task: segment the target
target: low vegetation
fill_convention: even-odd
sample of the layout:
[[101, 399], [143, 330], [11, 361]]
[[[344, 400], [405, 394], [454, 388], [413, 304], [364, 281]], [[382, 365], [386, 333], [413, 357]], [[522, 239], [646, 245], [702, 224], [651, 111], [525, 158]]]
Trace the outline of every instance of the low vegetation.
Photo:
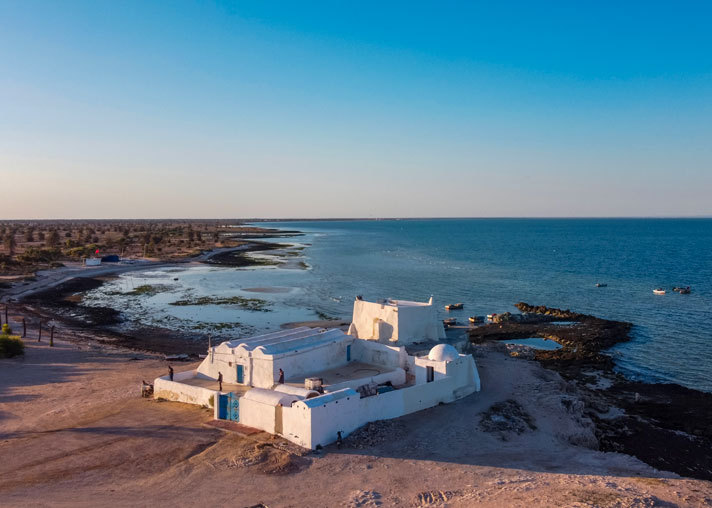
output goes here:
[[172, 289], [168, 286], [162, 285], [141, 285], [128, 292], [119, 293], [123, 295], [134, 296], [153, 296], [162, 292]]
[[171, 303], [171, 305], [178, 306], [193, 306], [216, 305], [228, 305], [237, 306], [245, 310], [266, 312], [270, 311], [268, 302], [264, 300], [256, 298], [246, 298], [238, 296], [228, 297], [218, 297], [204, 296], [179, 300]]
[[193, 326], [193, 330], [199, 331], [218, 332], [222, 331], [238, 329], [242, 327], [241, 323], [237, 322], [233, 322], [227, 323], [224, 322], [218, 323], [200, 322]]
[[236, 247], [244, 244], [243, 240], [271, 230], [242, 225], [233, 220], [108, 220], [78, 221], [0, 221], [0, 275], [24, 275], [32, 273], [39, 269], [53, 268], [72, 261], [81, 261], [84, 257], [117, 255], [123, 258], [149, 258], [167, 260], [189, 257], [217, 247]]
[[7, 323], [2, 326], [0, 334], [0, 358], [9, 358], [21, 355], [24, 353], [24, 344], [20, 337], [11, 335], [12, 331], [9, 325]]

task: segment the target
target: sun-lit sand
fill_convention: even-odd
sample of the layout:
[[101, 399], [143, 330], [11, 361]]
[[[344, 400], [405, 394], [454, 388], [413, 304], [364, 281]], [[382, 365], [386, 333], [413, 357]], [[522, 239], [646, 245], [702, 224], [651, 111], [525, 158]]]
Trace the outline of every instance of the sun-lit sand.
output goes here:
[[[682, 479], [673, 474], [656, 471], [630, 456], [592, 451], [592, 431], [576, 403], [576, 396], [556, 374], [530, 361], [508, 357], [500, 347], [482, 347], [476, 353], [484, 390], [455, 403], [444, 405], [379, 425], [369, 437], [348, 441], [340, 450], [335, 444], [317, 453], [304, 451], [280, 439], [261, 433], [246, 437], [203, 425], [212, 419], [212, 411], [178, 403], [139, 398], [141, 379], [150, 380], [166, 371], [166, 362], [158, 357], [92, 345], [58, 341], [56, 348], [28, 340], [25, 358], [0, 361], [0, 498], [4, 506], [49, 505], [93, 506], [111, 503], [115, 505], [170, 506], [209, 501], [211, 505], [251, 506], [261, 502], [268, 506], [503, 506], [653, 506], [664, 503], [688, 506], [711, 506], [712, 483]], [[515, 400], [530, 416], [536, 429], [519, 427], [504, 414], [492, 417], [505, 429], [487, 432], [480, 427], [481, 415], [496, 402]], [[174, 364], [177, 372], [195, 364]]]

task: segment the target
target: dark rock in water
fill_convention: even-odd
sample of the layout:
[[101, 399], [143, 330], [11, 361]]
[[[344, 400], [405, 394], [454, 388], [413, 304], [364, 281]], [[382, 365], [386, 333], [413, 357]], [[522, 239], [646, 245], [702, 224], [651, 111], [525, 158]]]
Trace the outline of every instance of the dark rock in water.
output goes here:
[[265, 242], [250, 242], [249, 244], [233, 249], [213, 254], [203, 261], [204, 263], [232, 267], [243, 267], [265, 265], [275, 265], [280, 263], [274, 261], [247, 256], [246, 254], [250, 252], [261, 252], [282, 249], [289, 247], [288, 245]]
[[81, 305], [81, 293], [101, 287], [104, 281], [100, 279], [85, 277], [78, 277], [58, 285], [33, 294], [22, 301], [39, 305], [54, 312], [66, 322], [83, 326], [106, 326], [121, 323], [121, 313], [115, 309], [108, 307], [93, 307]]
[[[628, 453], [656, 468], [703, 480], [712, 480], [712, 394], [690, 389], [676, 384], [661, 384], [633, 382], [614, 371], [615, 361], [605, 352], [613, 345], [630, 340], [631, 323], [607, 320], [566, 310], [531, 305], [521, 302], [515, 306], [528, 317], [518, 322], [511, 321], [472, 328], [469, 333], [471, 343], [478, 343], [490, 340], [508, 340], [538, 337], [548, 338], [562, 345], [561, 349], [552, 351], [536, 350], [535, 357], [543, 366], [558, 372], [571, 383], [575, 383], [577, 390], [585, 404], [584, 411], [596, 425], [595, 433], [602, 450]], [[555, 320], [576, 321], [570, 325], [552, 325]]]
[[621, 379], [605, 391], [591, 394], [590, 398], [605, 401], [623, 410], [624, 414], [614, 419], [601, 418], [593, 414], [601, 449], [605, 451], [618, 451], [630, 454], [659, 469], [670, 470], [682, 475], [712, 481], [712, 394], [689, 389], [675, 384], [649, 384]]

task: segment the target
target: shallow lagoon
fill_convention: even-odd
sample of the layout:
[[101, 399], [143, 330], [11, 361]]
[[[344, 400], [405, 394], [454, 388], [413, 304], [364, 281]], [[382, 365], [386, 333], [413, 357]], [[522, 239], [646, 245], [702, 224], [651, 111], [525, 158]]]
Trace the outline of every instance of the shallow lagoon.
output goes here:
[[[121, 311], [127, 320], [139, 325], [160, 326], [186, 331], [198, 331], [228, 337], [242, 336], [264, 330], [277, 329], [282, 323], [320, 319], [317, 311], [303, 305], [304, 296], [302, 286], [306, 270], [269, 267], [247, 268], [229, 268], [209, 266], [193, 266], [125, 274], [86, 295], [83, 302], [87, 305], [110, 306]], [[239, 301], [243, 299], [246, 304], [175, 305], [200, 299], [219, 302], [230, 299]], [[154, 290], [145, 290], [148, 285]], [[135, 288], [144, 288], [139, 293]], [[264, 310], [249, 310], [256, 307]]]
[[522, 339], [516, 340], [510, 340], [506, 341], [506, 344], [525, 346], [541, 350], [559, 350], [562, 346], [556, 342], [552, 340], [545, 339], [537, 337], [533, 337], [531, 338]]

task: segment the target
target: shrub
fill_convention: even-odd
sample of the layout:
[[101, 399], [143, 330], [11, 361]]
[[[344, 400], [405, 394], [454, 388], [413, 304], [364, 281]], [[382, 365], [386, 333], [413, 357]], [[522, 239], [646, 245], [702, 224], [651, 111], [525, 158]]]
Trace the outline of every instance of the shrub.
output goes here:
[[9, 324], [7, 323], [6, 323], [2, 325], [2, 335], [10, 335], [12, 332], [12, 330]]
[[19, 336], [0, 335], [0, 358], [9, 358], [20, 355], [24, 354], [24, 344]]
[[17, 256], [18, 260], [25, 263], [49, 263], [55, 261], [61, 257], [61, 253], [57, 248], [45, 249], [41, 249], [33, 247], [29, 247], [25, 252]]

